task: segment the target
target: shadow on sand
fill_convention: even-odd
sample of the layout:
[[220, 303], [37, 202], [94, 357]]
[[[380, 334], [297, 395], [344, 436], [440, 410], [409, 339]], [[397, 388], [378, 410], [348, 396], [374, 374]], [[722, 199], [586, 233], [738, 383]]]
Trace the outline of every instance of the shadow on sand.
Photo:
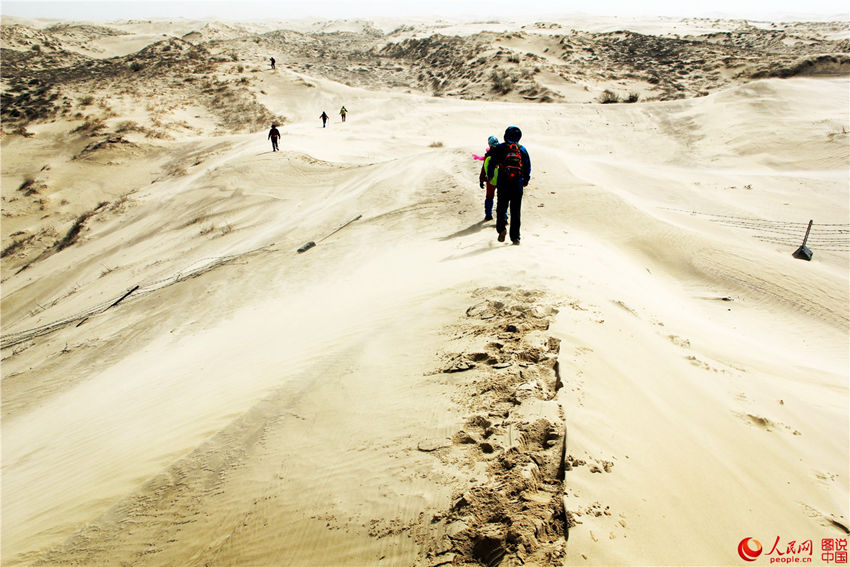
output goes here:
[[491, 221], [481, 220], [466, 228], [454, 233], [439, 239], [441, 241], [447, 241], [456, 238], [473, 235], [479, 232], [484, 229], [489, 225], [485, 224]]
[[446, 262], [464, 259], [493, 251], [501, 250], [505, 250], [513, 248], [512, 246], [506, 246], [501, 243], [497, 243], [495, 239], [493, 241], [489, 241], [486, 245], [481, 246], [467, 252], [460, 254], [449, 255], [439, 261], [442, 262]]

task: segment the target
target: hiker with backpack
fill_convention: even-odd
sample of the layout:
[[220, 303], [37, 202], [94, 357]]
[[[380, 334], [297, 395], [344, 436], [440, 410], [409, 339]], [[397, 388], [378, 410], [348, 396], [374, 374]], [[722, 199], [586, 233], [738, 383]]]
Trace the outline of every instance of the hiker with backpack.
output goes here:
[[344, 106], [342, 106], [340, 110], [341, 121], [343, 122], [347, 122], [346, 121], [347, 112], [348, 112]]
[[510, 235], [511, 241], [515, 246], [520, 244], [521, 205], [524, 187], [530, 182], [531, 168], [530, 158], [525, 147], [519, 144], [522, 134], [521, 130], [515, 126], [511, 126], [506, 129], [504, 136], [504, 142], [498, 145], [490, 151], [490, 162], [487, 168], [487, 176], [493, 178], [498, 167], [497, 190], [497, 208], [496, 227], [499, 242], [504, 242], [507, 234], [507, 211], [510, 210]]
[[271, 69], [274, 70], [275, 70], [275, 62], [276, 64], [274, 57], [270, 57], [270, 61]]
[[277, 128], [277, 124], [273, 123], [269, 132], [268, 137], [271, 140], [273, 151], [278, 151], [278, 141], [280, 137], [280, 134]]
[[492, 212], [493, 201], [495, 194], [498, 175], [498, 168], [494, 169], [494, 174], [492, 178], [488, 176], [487, 171], [491, 158], [491, 151], [499, 144], [498, 139], [494, 136], [488, 137], [488, 149], [486, 150], [479, 176], [479, 184], [480, 188], [485, 188], [486, 182], [486, 189], [484, 205], [485, 215], [484, 221], [488, 221], [493, 219]]
[[324, 110], [320, 116], [321, 119], [323, 124], [323, 128], [326, 127], [326, 123], [329, 117], [328, 116]]

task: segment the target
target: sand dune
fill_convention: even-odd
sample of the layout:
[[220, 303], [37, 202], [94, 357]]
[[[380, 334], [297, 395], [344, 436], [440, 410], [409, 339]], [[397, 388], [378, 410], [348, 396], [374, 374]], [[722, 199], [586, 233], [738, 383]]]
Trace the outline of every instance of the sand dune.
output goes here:
[[[848, 355], [850, 215], [847, 23], [757, 24], [704, 20], [600, 21], [529, 24], [305, 23], [278, 28], [244, 24], [126, 22], [97, 27], [20, 24], [3, 30], [2, 245], [2, 564], [7, 565], [631, 565], [736, 565], [740, 540], [813, 542], [816, 564], [822, 538], [847, 538], [848, 514]], [[487, 138], [519, 125], [534, 168], [523, 204], [522, 246], [498, 244], [492, 222], [484, 222], [478, 172]], [[474, 66], [473, 54], [518, 80], [504, 93]], [[821, 56], [835, 63], [822, 77], [783, 72]], [[604, 90], [640, 93], [637, 104], [600, 104]], [[811, 263], [791, 257], [812, 218]], [[271, 119], [281, 124], [281, 152], [272, 153], [265, 133]], [[634, 69], [643, 56], [661, 78], [655, 84]], [[343, 124], [336, 113], [342, 104], [351, 112]]]

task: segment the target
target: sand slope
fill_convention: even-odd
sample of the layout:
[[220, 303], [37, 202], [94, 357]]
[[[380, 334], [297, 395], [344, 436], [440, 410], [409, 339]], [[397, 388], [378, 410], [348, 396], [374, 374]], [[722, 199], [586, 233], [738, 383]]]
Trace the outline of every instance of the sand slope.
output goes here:
[[[272, 153], [264, 131], [211, 135], [215, 121], [199, 111], [178, 109], [196, 130], [171, 128], [170, 141], [133, 132], [98, 148], [68, 131], [81, 122], [36, 123], [3, 139], [3, 249], [26, 235], [36, 235], [4, 257], [2, 280], [2, 561], [4, 565], [427, 565], [526, 561], [532, 564], [738, 564], [737, 543], [749, 535], [763, 542], [845, 537], [848, 523], [848, 323], [849, 119], [847, 77], [770, 79], [736, 85], [697, 99], [618, 105], [467, 101], [348, 86], [295, 70], [256, 73], [256, 101], [285, 119], [280, 153]], [[520, 125], [533, 162], [533, 177], [524, 200], [522, 246], [499, 244], [491, 221], [485, 224], [477, 178], [486, 137]], [[791, 258], [811, 218], [813, 262]], [[62, 248], [53, 245], [80, 218], [77, 235]], [[324, 130], [317, 117], [323, 107], [333, 118]], [[351, 113], [343, 125], [335, 112], [343, 103]], [[309, 240], [319, 244], [302, 255], [295, 250]], [[31, 176], [38, 193], [18, 189]]]

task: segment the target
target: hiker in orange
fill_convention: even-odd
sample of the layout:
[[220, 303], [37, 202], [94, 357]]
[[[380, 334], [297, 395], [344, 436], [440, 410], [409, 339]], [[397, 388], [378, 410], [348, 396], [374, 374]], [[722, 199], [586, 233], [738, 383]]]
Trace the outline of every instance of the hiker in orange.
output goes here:
[[321, 119], [323, 124], [323, 128], [326, 127], [326, 124], [329, 117], [328, 116], [324, 110], [320, 116]]

